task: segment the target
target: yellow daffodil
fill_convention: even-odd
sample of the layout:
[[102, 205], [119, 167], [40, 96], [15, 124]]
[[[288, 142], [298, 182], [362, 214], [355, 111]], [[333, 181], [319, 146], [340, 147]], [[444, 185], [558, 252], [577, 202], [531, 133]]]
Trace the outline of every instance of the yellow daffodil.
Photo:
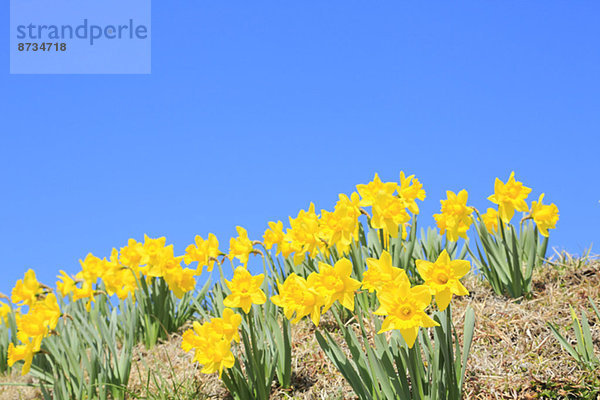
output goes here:
[[263, 239], [263, 243], [266, 249], [269, 250], [275, 245], [278, 245], [277, 254], [281, 251], [281, 243], [284, 241], [283, 223], [280, 221], [275, 222], [268, 222], [269, 228], [264, 232]]
[[369, 258], [366, 261], [368, 268], [363, 275], [362, 287], [370, 292], [381, 290], [384, 286], [398, 278], [405, 271], [400, 268], [393, 267], [391, 255], [386, 251], [384, 249], [379, 259]]
[[418, 334], [419, 327], [429, 327], [440, 326], [423, 311], [431, 303], [431, 295], [429, 289], [423, 285], [416, 286], [411, 288], [409, 279], [403, 269], [402, 273], [394, 280], [393, 284], [385, 285], [383, 289], [377, 292], [377, 297], [380, 303], [380, 307], [373, 314], [386, 316], [378, 333], [380, 333], [395, 329], [399, 330], [410, 349], [413, 346]]
[[[224, 368], [230, 368], [236, 363], [231, 348], [231, 342], [222, 336], [210, 331], [210, 326], [205, 324], [184, 333], [182, 339], [182, 348], [185, 352], [194, 350], [194, 356], [193, 361], [203, 364], [202, 373], [209, 374], [219, 371], [220, 378]], [[195, 331], [199, 331], [198, 335]]]
[[350, 198], [344, 194], [340, 194], [333, 213], [322, 209], [319, 225], [320, 232], [319, 236], [324, 243], [326, 243], [328, 248], [335, 246], [339, 253], [343, 254], [348, 252], [352, 242], [358, 240], [358, 232], [359, 226], [358, 217], [360, 216], [359, 197], [358, 193], [352, 193]]
[[378, 229], [383, 229], [385, 236], [389, 235], [394, 238], [398, 237], [399, 227], [400, 226], [410, 221], [410, 216], [406, 210], [404, 201], [401, 198], [386, 192], [380, 191], [372, 202], [373, 215], [371, 219], [371, 227]]
[[308, 211], [300, 210], [296, 218], [290, 218], [290, 224], [291, 228], [286, 232], [285, 240], [292, 242], [289, 246], [294, 249], [300, 249], [295, 251], [293, 262], [297, 265], [303, 261], [306, 255], [315, 256], [319, 247], [324, 245], [319, 238], [319, 218], [315, 212], [315, 206], [311, 202]]
[[402, 170], [400, 173], [400, 185], [397, 189], [398, 193], [400, 197], [404, 202], [409, 211], [415, 214], [419, 214], [419, 208], [416, 202], [416, 199], [423, 201], [426, 196], [425, 189], [424, 191], [423, 186], [419, 181], [419, 180], [412, 175], [406, 177]]
[[361, 198], [360, 203], [359, 203], [361, 207], [365, 207], [373, 205], [380, 193], [392, 195], [396, 191], [397, 187], [397, 182], [382, 182], [377, 173], [376, 173], [373, 180], [367, 184], [360, 184], [356, 186], [358, 192]]
[[416, 266], [419, 273], [425, 282], [425, 285], [430, 288], [435, 297], [438, 308], [441, 311], [445, 310], [448, 306], [453, 295], [461, 296], [470, 294], [467, 290], [459, 281], [471, 268], [469, 261], [465, 260], [451, 260], [445, 248], [434, 263], [426, 260], [416, 260]]
[[343, 258], [336, 262], [333, 267], [323, 262], [318, 263], [319, 269], [318, 273], [311, 273], [307, 280], [308, 285], [316, 289], [324, 299], [324, 305], [323, 314], [332, 306], [335, 301], [339, 301], [343, 306], [351, 311], [354, 311], [354, 295], [362, 283], [350, 277], [352, 270], [352, 264], [350, 260]]
[[196, 322], [193, 323], [193, 328], [186, 331], [182, 336], [182, 349], [187, 352], [193, 350], [195, 351], [194, 360], [203, 365], [202, 373], [210, 374], [218, 371], [220, 377], [224, 368], [230, 368], [234, 365], [235, 361], [231, 348], [231, 341], [235, 340], [239, 342], [238, 328], [241, 322], [241, 316], [228, 308], [224, 310], [223, 318], [214, 318], [210, 321], [203, 324]]
[[238, 238], [231, 238], [230, 240], [229, 257], [231, 261], [233, 258], [237, 258], [244, 266], [247, 265], [249, 258], [249, 254], [253, 251], [253, 247], [252, 243], [248, 237], [246, 229], [240, 226], [235, 226], [238, 234]]
[[57, 281], [56, 284], [58, 292], [64, 297], [67, 296], [73, 292], [73, 290], [76, 286], [75, 280], [64, 271], [60, 269], [60, 275], [56, 276], [62, 281]]
[[451, 191], [447, 191], [447, 200], [441, 200], [441, 214], [433, 214], [441, 234], [446, 234], [449, 241], [457, 241], [460, 237], [467, 239], [466, 234], [472, 222], [470, 216], [473, 212], [473, 208], [466, 205], [468, 198], [468, 191], [462, 190], [457, 194]]
[[193, 262], [197, 261], [198, 263], [196, 275], [201, 275], [204, 266], [206, 266], [208, 273], [212, 271], [215, 262], [221, 253], [218, 248], [219, 247], [219, 243], [215, 235], [210, 232], [206, 241], [201, 236], [197, 235], [195, 237], [195, 244], [189, 245], [186, 249], [184, 257], [184, 263], [188, 265]]
[[165, 247], [166, 241], [166, 237], [162, 237], [154, 239], [149, 237], [144, 233], [144, 238], [142, 264], [148, 264], [155, 265], [159, 264]]
[[29, 372], [35, 352], [39, 351], [39, 348], [35, 350], [35, 345], [33, 340], [28, 340], [25, 345], [20, 345], [16, 346], [11, 342], [8, 347], [7, 358], [7, 362], [8, 366], [12, 367], [16, 362], [23, 360], [24, 364], [22, 368], [21, 374], [25, 375]]
[[198, 354], [196, 360], [204, 366], [200, 372], [207, 374], [218, 372], [221, 378], [223, 369], [231, 368], [235, 363], [235, 359], [233, 354], [231, 351], [231, 343], [223, 339], [215, 341], [209, 346], [204, 349], [205, 351]]
[[175, 296], [179, 299], [181, 299], [185, 293], [189, 292], [195, 288], [196, 284], [195, 276], [197, 271], [187, 268], [183, 268], [179, 265], [174, 268], [165, 270], [163, 277], [167, 283], [169, 287]]
[[95, 291], [94, 291], [92, 283], [88, 281], [83, 281], [81, 288], [75, 287], [73, 289], [73, 295], [72, 300], [75, 301], [82, 299], [88, 299], [88, 302], [86, 304], [86, 310], [90, 311], [92, 302], [95, 302], [95, 296], [94, 298]]
[[144, 244], [141, 243], [132, 238], [129, 238], [127, 246], [121, 248], [119, 254], [119, 263], [127, 267], [136, 269], [140, 266], [146, 263], [145, 257]]
[[[298, 322], [305, 316], [310, 315], [311, 319], [315, 325], [319, 324], [321, 308], [324, 304], [324, 297], [314, 288], [309, 286], [305, 279], [292, 272], [282, 285], [278, 281], [279, 294], [271, 297], [271, 301], [276, 305], [284, 309], [284, 315], [294, 324]], [[296, 313], [296, 317], [291, 320], [293, 313]]]
[[530, 216], [534, 219], [539, 231], [543, 236], [548, 237], [548, 229], [554, 229], [559, 218], [559, 214], [557, 206], [553, 203], [549, 205], [543, 205], [542, 203], [544, 196], [543, 192], [540, 196], [538, 201], [532, 201]]
[[528, 211], [528, 207], [526, 201], [525, 201], [531, 191], [531, 188], [525, 187], [522, 183], [515, 180], [513, 170], [506, 184], [496, 178], [495, 183], [495, 193], [487, 198], [489, 200], [498, 205], [500, 218], [504, 223], [509, 223], [513, 216], [515, 211], [525, 212]]
[[266, 295], [260, 288], [264, 280], [264, 274], [253, 276], [249, 273], [245, 267], [239, 266], [234, 272], [233, 280], [229, 281], [225, 280], [227, 287], [231, 290], [231, 294], [226, 297], [223, 302], [224, 306], [233, 308], [240, 307], [246, 314], [250, 311], [252, 304], [264, 304], [266, 300]]
[[239, 327], [241, 323], [242, 319], [241, 315], [235, 312], [229, 308], [225, 308], [223, 311], [222, 317], [218, 318], [214, 318], [210, 321], [210, 325], [212, 330], [220, 335], [222, 335], [229, 341], [240, 342], [239, 331]]
[[42, 287], [38, 281], [37, 282], [35, 271], [30, 269], [26, 272], [23, 280], [18, 280], [15, 286], [12, 291], [11, 299], [13, 303], [21, 305], [26, 305], [30, 306], [37, 301], [37, 296], [43, 292]]
[[499, 215], [497, 210], [493, 208], [488, 208], [486, 213], [482, 214], [481, 217], [482, 221], [486, 227], [486, 228], [489, 233], [496, 232], [498, 229], [498, 223]]

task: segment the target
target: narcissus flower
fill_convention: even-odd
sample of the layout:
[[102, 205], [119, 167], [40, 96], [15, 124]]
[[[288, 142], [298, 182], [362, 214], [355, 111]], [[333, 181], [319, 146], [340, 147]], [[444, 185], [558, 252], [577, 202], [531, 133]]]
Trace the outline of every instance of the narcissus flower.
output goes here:
[[441, 234], [446, 234], [449, 241], [457, 241], [460, 237], [467, 239], [466, 234], [472, 222], [470, 216], [473, 212], [473, 208], [466, 205], [468, 198], [468, 191], [462, 190], [457, 194], [451, 191], [447, 191], [447, 200], [441, 200], [441, 214], [433, 214]]
[[[182, 337], [182, 349], [187, 352], [191, 350], [195, 351], [193, 360], [203, 364], [203, 369], [200, 371], [207, 374], [218, 372], [220, 378], [224, 368], [232, 368], [236, 361], [231, 350], [231, 342], [235, 335], [238, 342], [237, 330], [241, 321], [241, 316], [235, 313], [230, 309], [225, 309], [223, 318], [213, 318], [212, 320], [201, 325], [197, 322], [193, 322], [193, 328], [185, 332]], [[235, 330], [235, 334], [231, 332]]]
[[223, 311], [222, 317], [218, 318], [213, 318], [210, 322], [212, 330], [220, 335], [222, 335], [229, 341], [240, 342], [239, 331], [239, 327], [241, 323], [242, 319], [241, 315], [236, 313], [230, 308], [225, 308]]
[[377, 297], [380, 303], [380, 307], [373, 314], [386, 316], [378, 333], [380, 333], [395, 329], [399, 330], [410, 349], [413, 346], [418, 334], [419, 327], [429, 327], [438, 326], [440, 325], [430, 318], [424, 311], [431, 301], [430, 289], [423, 285], [419, 285], [411, 288], [409, 279], [403, 269], [402, 273], [395, 279], [394, 284], [385, 285], [383, 289], [377, 292]]
[[381, 290], [386, 285], [396, 280], [405, 271], [400, 268], [393, 267], [391, 255], [386, 251], [384, 250], [381, 254], [379, 259], [369, 258], [366, 261], [368, 268], [363, 275], [362, 287], [370, 292]]
[[481, 217], [482, 221], [484, 224], [486, 228], [489, 233], [496, 232], [498, 228], [498, 223], [499, 215], [497, 210], [492, 208], [488, 208], [486, 213], [482, 214]]
[[252, 243], [248, 237], [246, 229], [240, 226], [235, 226], [238, 233], [238, 237], [230, 239], [229, 259], [237, 258], [244, 266], [247, 265], [249, 258], [249, 254], [253, 251], [253, 247]]
[[39, 346], [36, 350], [33, 340], [28, 340], [25, 345], [20, 345], [16, 346], [11, 342], [8, 347], [7, 358], [7, 362], [8, 366], [12, 367], [16, 362], [23, 360], [24, 362], [21, 373], [22, 375], [26, 375], [29, 371], [31, 366], [34, 354], [39, 350]]
[[347, 253], [353, 241], [358, 240], [358, 234], [360, 210], [358, 205], [359, 201], [359, 195], [353, 192], [350, 198], [344, 194], [340, 194], [333, 213], [322, 209], [319, 225], [320, 231], [319, 236], [327, 245], [327, 250], [335, 246], [340, 254]]
[[144, 245], [132, 238], [129, 238], [127, 246], [121, 248], [119, 254], [119, 263], [127, 267], [136, 268], [142, 265], [147, 261], [144, 258]]
[[554, 229], [559, 218], [558, 207], [553, 203], [549, 205], [543, 205], [542, 203], [544, 196], [543, 192], [540, 196], [538, 201], [534, 201], [532, 202], [530, 215], [534, 220], [540, 232], [543, 236], [548, 237], [548, 229]]
[[314, 288], [320, 293], [324, 300], [324, 305], [323, 314], [332, 306], [335, 301], [339, 301], [343, 306], [351, 311], [354, 311], [354, 295], [362, 283], [350, 277], [352, 270], [352, 264], [350, 260], [343, 258], [336, 262], [333, 267], [323, 262], [318, 262], [319, 270], [318, 274], [314, 272], [309, 275], [307, 281], [308, 285]]
[[269, 250], [275, 245], [278, 245], [277, 252], [278, 255], [281, 250], [281, 244], [284, 239], [283, 224], [280, 220], [276, 222], [268, 222], [269, 228], [264, 232], [263, 239], [263, 243], [266, 249]]
[[414, 214], [419, 214], [419, 208], [416, 202], [416, 199], [423, 201], [426, 196], [425, 190], [423, 190], [423, 185], [419, 181], [419, 180], [412, 175], [406, 177], [403, 171], [400, 172], [400, 187], [396, 188], [400, 197], [404, 202], [406, 207]]
[[18, 280], [15, 286], [12, 291], [11, 299], [13, 303], [22, 305], [26, 305], [30, 306], [37, 301], [37, 296], [43, 292], [42, 287], [38, 281], [37, 282], [35, 271], [30, 269], [26, 272], [23, 280]]
[[509, 223], [513, 216], [515, 211], [525, 212], [529, 210], [525, 200], [531, 191], [531, 188], [525, 187], [522, 183], [515, 180], [513, 170], [506, 184], [496, 178], [495, 183], [495, 193], [487, 198], [493, 203], [498, 204], [500, 217], [503, 222]]
[[188, 265], [193, 262], [198, 262], [196, 275], [201, 275], [204, 266], [207, 266], [207, 271], [211, 272], [217, 257], [221, 254], [218, 248], [219, 244], [218, 240], [214, 234], [209, 233], [208, 239], [204, 240], [201, 236], [197, 235], [195, 237], [195, 246], [194, 244], [187, 246], [184, 257], [184, 263]]
[[64, 271], [60, 269], [60, 275], [56, 276], [61, 280], [56, 282], [57, 289], [60, 294], [64, 297], [72, 293], [74, 288], [77, 286], [75, 280]]
[[166, 243], [166, 237], [162, 237], [154, 239], [149, 237], [144, 233], [144, 241], [143, 248], [144, 256], [141, 264], [150, 264], [154, 265], [159, 263]]
[[399, 228], [402, 225], [410, 221], [410, 216], [406, 210], [406, 206], [404, 201], [401, 198], [389, 193], [381, 191], [376, 196], [372, 203], [373, 215], [371, 219], [371, 227], [378, 229], [383, 229], [384, 233], [394, 238], [398, 236]]
[[48, 332], [56, 327], [58, 320], [61, 314], [55, 295], [51, 292], [42, 300], [34, 304], [27, 314], [22, 316], [18, 316], [16, 320], [18, 329], [17, 334], [18, 339], [22, 342], [26, 342], [28, 338], [33, 338], [38, 349], [43, 337], [47, 336]]
[[[279, 294], [271, 297], [271, 301], [276, 305], [283, 308], [285, 316], [294, 324], [298, 322], [305, 316], [310, 315], [311, 319], [315, 325], [319, 324], [321, 308], [324, 304], [324, 298], [316, 289], [310, 286], [304, 278], [292, 273], [288, 277], [283, 284], [278, 283]], [[294, 313], [296, 313], [296, 317], [291, 319]]]
[[465, 260], [451, 260], [445, 248], [434, 263], [426, 260], [416, 260], [416, 266], [419, 273], [425, 282], [425, 285], [430, 288], [435, 297], [438, 308], [441, 311], [445, 310], [448, 306], [451, 300], [453, 294], [460, 296], [469, 294], [468, 290], [459, 281], [471, 268], [469, 261]]
[[392, 195], [396, 191], [397, 187], [397, 182], [382, 182], [377, 173], [376, 173], [373, 180], [367, 184], [360, 184], [356, 186], [358, 192], [361, 198], [360, 202], [360, 206], [364, 207], [373, 205], [378, 195], [381, 193]]
[[165, 270], [163, 277], [167, 283], [169, 287], [173, 293], [178, 299], [182, 298], [184, 294], [194, 289], [196, 285], [195, 274], [196, 276], [196, 271], [188, 268], [183, 268], [179, 265], [174, 268]]
[[[291, 228], [287, 232], [284, 240], [292, 242], [290, 248], [300, 249], [295, 251], [293, 260], [296, 265], [302, 262], [306, 255], [315, 256], [320, 246], [325, 247], [324, 243], [319, 239], [319, 218], [315, 212], [315, 206], [311, 202], [308, 211], [300, 210], [296, 218], [290, 218], [290, 224]], [[282, 247], [282, 252], [285, 250]]]
[[233, 292], [224, 299], [223, 304], [227, 307], [235, 308], [240, 307], [246, 314], [250, 311], [252, 304], [264, 304], [266, 300], [266, 295], [260, 288], [264, 280], [264, 274], [253, 276], [249, 273], [245, 267], [239, 266], [234, 272], [233, 280], [229, 281], [224, 281], [229, 289]]

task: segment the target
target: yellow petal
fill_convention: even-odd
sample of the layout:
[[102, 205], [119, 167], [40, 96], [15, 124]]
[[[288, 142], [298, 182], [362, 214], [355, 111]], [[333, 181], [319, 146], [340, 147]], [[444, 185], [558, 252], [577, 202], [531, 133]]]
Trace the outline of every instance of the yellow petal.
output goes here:
[[448, 306], [451, 300], [452, 296], [452, 294], [449, 288], [437, 293], [435, 296], [436, 303], [440, 311], [444, 311]]
[[402, 329], [399, 330], [402, 336], [406, 342], [409, 348], [412, 348], [416, 340], [418, 333], [418, 327], [412, 327], [414, 328]]

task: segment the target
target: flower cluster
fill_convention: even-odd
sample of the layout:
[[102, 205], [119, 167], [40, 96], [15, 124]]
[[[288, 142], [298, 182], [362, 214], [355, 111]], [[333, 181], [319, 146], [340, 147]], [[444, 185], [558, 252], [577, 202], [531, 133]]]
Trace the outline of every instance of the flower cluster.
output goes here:
[[241, 323], [242, 319], [240, 315], [233, 312], [234, 311], [226, 307], [221, 318], [213, 318], [208, 322], [201, 324], [195, 321], [192, 329], [185, 332], [182, 337], [182, 349], [187, 352], [194, 350], [194, 356], [193, 360], [203, 365], [202, 372], [207, 374], [218, 372], [220, 378], [222, 373], [223, 369], [230, 368], [234, 365], [235, 359], [231, 349], [231, 344], [234, 341], [239, 343], [240, 339], [238, 329]]
[[49, 335], [52, 330], [56, 328], [61, 312], [56, 297], [53, 293], [49, 292], [38, 282], [34, 271], [30, 269], [26, 273], [24, 279], [17, 282], [12, 294], [12, 301], [21, 306], [27, 305], [29, 309], [27, 313], [22, 315], [20, 313], [16, 314], [17, 338], [21, 344], [16, 346], [11, 342], [8, 348], [8, 365], [11, 366], [18, 361], [23, 360], [24, 364], [22, 370], [23, 375], [27, 373], [30, 369], [34, 354], [40, 350], [43, 338]]
[[466, 205], [468, 198], [468, 194], [466, 190], [462, 190], [457, 194], [451, 191], [447, 191], [447, 200], [441, 200], [441, 214], [434, 214], [434, 218], [442, 234], [446, 233], [448, 240], [453, 241], [457, 241], [461, 237], [467, 239], [466, 233], [472, 222], [471, 215], [475, 209]]
[[382, 182], [376, 173], [372, 182], [357, 185], [357, 191], [350, 195], [340, 194], [333, 211], [322, 210], [320, 215], [316, 213], [314, 203], [310, 204], [308, 210], [300, 210], [296, 218], [290, 218], [290, 228], [284, 232], [282, 221], [269, 222], [269, 227], [263, 235], [263, 242], [268, 251], [277, 244], [277, 254], [281, 253], [286, 258], [293, 254], [293, 260], [296, 265], [302, 262], [306, 256], [314, 257], [319, 253], [327, 255], [334, 246], [340, 254], [347, 254], [352, 243], [358, 240], [359, 218], [362, 213], [367, 213], [361, 207], [372, 207], [371, 226], [376, 229], [382, 229], [386, 235], [397, 237], [400, 228], [406, 237], [406, 226], [411, 218], [410, 213], [419, 214], [419, 208], [415, 200], [425, 200], [425, 192], [422, 185], [414, 175], [406, 176], [400, 172], [400, 185], [395, 182]]
[[[361, 283], [350, 277], [352, 270], [352, 264], [348, 259], [342, 258], [332, 266], [319, 261], [319, 272], [313, 272], [305, 279], [292, 272], [283, 283], [278, 282], [278, 294], [271, 297], [272, 302], [283, 309], [284, 315], [295, 324], [305, 316], [309, 315], [315, 325], [319, 324], [320, 315], [325, 312], [337, 301], [349, 310], [354, 311], [354, 292], [359, 289]], [[292, 318], [295, 313], [295, 318]]]
[[[504, 224], [509, 224], [516, 211], [529, 213], [526, 219], [533, 219], [541, 234], [548, 237], [548, 229], [554, 229], [559, 218], [558, 209], [555, 204], [545, 205], [541, 203], [545, 194], [541, 194], [538, 201], [533, 201], [530, 208], [526, 200], [532, 189], [524, 186], [522, 182], [516, 181], [512, 171], [506, 184], [499, 179], [495, 179], [494, 194], [489, 196], [488, 200], [498, 205], [498, 209], [489, 208], [479, 217], [489, 233], [498, 232], [499, 220]], [[462, 190], [457, 194], [451, 191], [447, 191], [447, 199], [441, 201], [441, 214], [434, 214], [434, 218], [441, 233], [446, 235], [448, 240], [457, 241], [460, 237], [467, 239], [467, 232], [472, 223], [471, 215], [475, 208], [467, 206], [468, 194], [466, 190]]]
[[[218, 238], [211, 232], [206, 239], [196, 236], [193, 244], [187, 246], [183, 255], [175, 255], [173, 244], [167, 245], [165, 237], [151, 238], [145, 235], [142, 243], [130, 238], [126, 246], [112, 250], [109, 258], [100, 258], [90, 253], [80, 262], [81, 270], [72, 276], [61, 270], [55, 291], [37, 281], [34, 270], [29, 270], [13, 289], [11, 302], [20, 307], [29, 307], [26, 314], [16, 313], [18, 345], [9, 345], [8, 356], [10, 366], [20, 360], [24, 360], [23, 374], [29, 370], [34, 354], [40, 350], [43, 338], [53, 333], [61, 314], [55, 295], [85, 301], [88, 312], [99, 294], [134, 300], [141, 283], [150, 285], [160, 279], [178, 299], [196, 288], [196, 277], [201, 275], [205, 267], [210, 272], [225, 259], [243, 264], [234, 269], [232, 280], [221, 282], [227, 287], [222, 306], [226, 307], [221, 316], [201, 324], [194, 321], [193, 328], [184, 333], [182, 346], [185, 351], [195, 350], [194, 360], [202, 364], [204, 373], [222, 372], [236, 363], [231, 349], [233, 342], [240, 342], [238, 331], [243, 318], [248, 318], [253, 306], [265, 304], [268, 300], [282, 309], [284, 316], [294, 324], [308, 316], [317, 326], [322, 315], [337, 303], [351, 312], [355, 310], [355, 296], [359, 289], [376, 295], [370, 297], [379, 304], [374, 314], [385, 317], [380, 332], [398, 329], [410, 348], [414, 345], [420, 327], [437, 326], [436, 322], [427, 315], [426, 310], [434, 297], [438, 311], [446, 310], [453, 296], [467, 295], [468, 291], [459, 281], [470, 269], [469, 261], [453, 260], [445, 249], [435, 261], [415, 260], [416, 271], [424, 283], [412, 287], [405, 269], [392, 265], [390, 238], [402, 238], [402, 246], [406, 243], [408, 224], [420, 211], [417, 201], [426, 199], [423, 186], [415, 176], [400, 172], [399, 182], [383, 182], [376, 173], [371, 183], [356, 185], [356, 192], [340, 195], [332, 211], [322, 210], [318, 214], [312, 202], [306, 210], [300, 210], [295, 218], [289, 217], [289, 229], [284, 229], [283, 221], [269, 222], [261, 243], [265, 249], [283, 257], [292, 270], [282, 282], [270, 285], [263, 274], [252, 276], [247, 268], [251, 254], [263, 254], [253, 247], [261, 242], [252, 241], [243, 227], [236, 226], [237, 236], [230, 239], [228, 253], [220, 252]], [[547, 237], [558, 221], [558, 209], [555, 204], [543, 205], [544, 193], [529, 207], [526, 200], [531, 190], [516, 180], [512, 172], [506, 184], [496, 178], [494, 194], [488, 200], [498, 205], [497, 209], [489, 208], [480, 217], [488, 232], [496, 232], [510, 222], [516, 211], [530, 212], [525, 218], [532, 219], [542, 235]], [[466, 189], [455, 193], [447, 190], [447, 198], [441, 201], [441, 212], [434, 215], [438, 228], [451, 243], [465, 237], [473, 221], [474, 208], [467, 205], [468, 195]], [[350, 256], [355, 250], [371, 252], [370, 248], [360, 247], [361, 215], [366, 216], [366, 226], [383, 238], [378, 258], [366, 258], [367, 270], [362, 274], [362, 265], [354, 270]], [[0, 323], [13, 309], [0, 301]], [[311, 274], [294, 269], [308, 258]], [[241, 309], [240, 315], [234, 312], [235, 307]]]

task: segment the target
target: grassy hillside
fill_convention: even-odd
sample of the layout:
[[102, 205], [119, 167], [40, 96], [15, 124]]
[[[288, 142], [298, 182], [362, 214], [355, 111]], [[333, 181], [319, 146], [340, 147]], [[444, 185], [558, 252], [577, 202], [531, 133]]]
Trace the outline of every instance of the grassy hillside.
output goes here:
[[[461, 321], [466, 307], [471, 304], [476, 314], [475, 334], [467, 370], [466, 399], [514, 399], [547, 398], [598, 399], [600, 395], [600, 373], [583, 370], [568, 353], [562, 349], [548, 327], [548, 321], [557, 324], [569, 340], [574, 340], [569, 305], [579, 313], [582, 308], [593, 316], [587, 296], [600, 300], [600, 261], [591, 259], [574, 259], [564, 255], [539, 270], [534, 277], [534, 293], [530, 299], [512, 300], [495, 295], [487, 283], [472, 275], [463, 280], [471, 295], [458, 298], [453, 302], [455, 321]], [[192, 354], [183, 352], [179, 332], [149, 351], [141, 345], [135, 349], [134, 365], [129, 387], [131, 399], [227, 399], [227, 392], [215, 374], [207, 375], [201, 374], [198, 366], [191, 362]], [[320, 349], [313, 334], [314, 327], [309, 320], [305, 319], [293, 327], [293, 365], [295, 370], [292, 390], [284, 390], [273, 385], [273, 399], [354, 399], [352, 391], [332, 364]], [[38, 388], [23, 386], [1, 386], [0, 399], [34, 399], [40, 396]], [[590, 315], [590, 321], [596, 354], [600, 353], [600, 322]], [[2, 382], [20, 385], [35, 384], [31, 378], [18, 376], [15, 371], [12, 376], [2, 377]], [[321, 320], [322, 326], [340, 336], [329, 312]]]

